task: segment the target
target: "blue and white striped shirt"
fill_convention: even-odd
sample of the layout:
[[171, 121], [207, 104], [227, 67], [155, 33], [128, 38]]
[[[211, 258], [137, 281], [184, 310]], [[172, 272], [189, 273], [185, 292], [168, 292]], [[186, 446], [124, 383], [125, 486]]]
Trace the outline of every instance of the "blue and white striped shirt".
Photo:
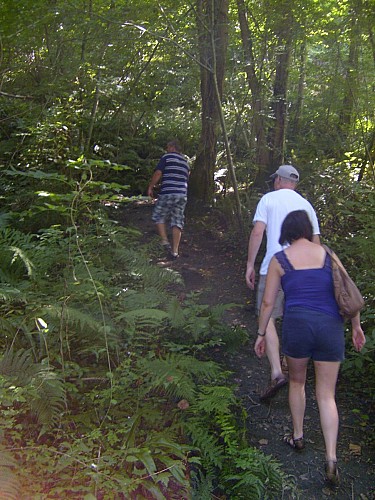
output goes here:
[[186, 196], [187, 192], [189, 173], [190, 168], [187, 161], [183, 155], [174, 152], [165, 154], [160, 160], [155, 170], [161, 170], [162, 175], [160, 195], [167, 194], [178, 194]]

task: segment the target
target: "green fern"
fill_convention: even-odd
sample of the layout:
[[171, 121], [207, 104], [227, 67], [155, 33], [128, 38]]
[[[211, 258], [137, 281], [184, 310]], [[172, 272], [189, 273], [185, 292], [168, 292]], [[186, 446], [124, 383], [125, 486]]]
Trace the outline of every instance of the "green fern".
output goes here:
[[31, 353], [22, 349], [15, 351], [11, 349], [6, 351], [0, 360], [0, 373], [7, 381], [7, 385], [10, 391], [14, 387], [19, 387], [24, 388], [24, 396], [28, 402], [30, 409], [37, 416], [38, 423], [42, 425], [42, 433], [50, 427], [56, 424], [65, 406], [65, 392], [63, 382], [55, 376], [48, 366], [34, 362]]
[[261, 499], [272, 499], [281, 492], [286, 481], [286, 476], [281, 470], [280, 464], [273, 458], [265, 455], [260, 451], [254, 448], [247, 448], [240, 450], [236, 448], [230, 448], [227, 457], [226, 465], [221, 476], [224, 488], [223, 489], [229, 493], [233, 499], [244, 499], [248, 498]]
[[157, 308], [164, 304], [168, 304], [171, 299], [165, 291], [161, 291], [154, 287], [152, 285], [146, 289], [142, 290], [130, 289], [122, 290], [119, 294], [119, 307], [124, 310], [130, 310], [146, 308]]
[[19, 280], [23, 280], [25, 273], [30, 278], [33, 274], [34, 270], [34, 265], [28, 255], [28, 251], [32, 251], [32, 241], [34, 237], [30, 235], [26, 235], [14, 229], [6, 228], [1, 230], [0, 231], [0, 278], [1, 282], [12, 285], [15, 285]]
[[222, 468], [225, 458], [225, 451], [224, 447], [220, 442], [219, 436], [215, 435], [209, 427], [208, 422], [204, 417], [194, 416], [196, 417], [190, 417], [183, 425], [184, 428], [191, 440], [193, 445], [198, 448], [202, 458], [202, 463], [204, 470], [214, 472], [214, 468]]
[[194, 409], [197, 413], [204, 412], [208, 414], [228, 414], [232, 412], [232, 408], [236, 403], [236, 398], [231, 388], [226, 386], [202, 386], [194, 405]]
[[124, 249], [121, 256], [124, 263], [128, 269], [128, 276], [134, 283], [138, 282], [140, 289], [148, 290], [151, 287], [163, 293], [169, 285], [183, 282], [179, 273], [169, 268], [161, 268], [150, 264], [149, 257], [138, 250], [130, 249]]
[[14, 464], [10, 465], [3, 465], [6, 459], [3, 455], [10, 457], [5, 451], [0, 448], [1, 461], [0, 468], [0, 486], [1, 498], [8, 500], [19, 500], [20, 496], [19, 483], [19, 478], [16, 474], [13, 469]]
[[42, 308], [37, 313], [42, 317], [50, 318], [58, 324], [62, 321], [71, 328], [79, 329], [80, 333], [88, 330], [93, 331], [99, 331], [102, 327], [102, 323], [101, 318], [95, 317], [92, 312], [82, 307], [77, 307], [59, 303], [51, 303], [50, 305]]
[[158, 309], [145, 308], [143, 309], [137, 309], [128, 311], [118, 315], [116, 319], [118, 321], [124, 320], [129, 324], [134, 326], [137, 325], [137, 329], [143, 330], [144, 329], [156, 329], [162, 325], [168, 317], [167, 313], [163, 311]]
[[[41, 369], [41, 366], [33, 361], [30, 351], [22, 349], [15, 351], [12, 349], [8, 349], [0, 359], [0, 375], [1, 375], [7, 378], [16, 385], [21, 386], [29, 384], [31, 380], [37, 376]], [[46, 368], [42, 368], [43, 372]]]
[[196, 380], [206, 379], [207, 381], [218, 377], [221, 371], [219, 365], [210, 361], [200, 361], [192, 356], [180, 354], [168, 353], [165, 358], [151, 359], [144, 358], [139, 361], [139, 365], [143, 370], [148, 382], [150, 390], [162, 388], [170, 397], [175, 397], [184, 398], [190, 401], [190, 403], [194, 400], [197, 388]]

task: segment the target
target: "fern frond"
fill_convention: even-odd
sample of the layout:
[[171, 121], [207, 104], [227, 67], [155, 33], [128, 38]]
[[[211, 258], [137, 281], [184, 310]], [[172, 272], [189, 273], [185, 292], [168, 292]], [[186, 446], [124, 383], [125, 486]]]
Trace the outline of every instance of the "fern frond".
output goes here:
[[31, 411], [36, 415], [38, 423], [42, 425], [42, 428], [39, 434], [40, 437], [46, 431], [57, 424], [65, 407], [66, 402], [65, 393], [64, 382], [57, 378], [51, 377], [51, 373], [48, 373], [46, 377], [40, 378], [34, 381], [37, 396], [31, 399], [30, 404]]
[[39, 313], [42, 316], [49, 317], [57, 321], [58, 323], [63, 319], [66, 324], [72, 327], [77, 327], [82, 331], [89, 329], [92, 331], [99, 331], [102, 327], [102, 321], [96, 319], [91, 312], [87, 312], [81, 308], [63, 305], [65, 306], [63, 308], [61, 304], [52, 304], [41, 309]]
[[0, 466], [0, 486], [1, 498], [9, 500], [19, 500], [20, 496], [19, 485], [19, 479], [17, 475], [13, 471], [10, 467], [6, 467]]
[[169, 353], [165, 358], [153, 359], [143, 359], [139, 360], [139, 365], [145, 372], [145, 376], [148, 376], [150, 390], [157, 388], [162, 388], [172, 397], [179, 397], [188, 399], [190, 402], [195, 398], [196, 390], [196, 384], [195, 379], [199, 379], [204, 378], [208, 380], [217, 377], [220, 371], [220, 367], [213, 362], [209, 361], [201, 361], [191, 356], [181, 354]]
[[122, 255], [122, 259], [128, 269], [128, 277], [134, 282], [138, 281], [142, 289], [154, 288], [163, 293], [170, 284], [182, 283], [182, 279], [179, 273], [169, 268], [161, 268], [150, 264], [149, 257], [138, 250], [124, 249]]
[[43, 432], [47, 428], [56, 423], [65, 405], [65, 391], [63, 381], [57, 378], [53, 372], [46, 366], [40, 363], [35, 363], [31, 355], [30, 351], [22, 350], [14, 351], [11, 349], [6, 351], [0, 360], [0, 373], [4, 378], [8, 379], [8, 385], [12, 385], [25, 388], [25, 396], [31, 410], [37, 417], [38, 421], [43, 427]]
[[149, 287], [149, 288], [142, 290], [129, 289], [119, 292], [120, 300], [121, 305], [124, 310], [129, 310], [147, 308], [157, 308], [166, 303], [170, 302], [170, 297], [168, 297], [167, 293], [160, 291], [153, 287]]
[[39, 373], [42, 368], [43, 372], [46, 368], [34, 362], [30, 351], [22, 349], [15, 351], [12, 349], [8, 349], [0, 359], [0, 375], [1, 375], [11, 380], [14, 385], [24, 386], [30, 383], [35, 376]]
[[0, 443], [0, 486], [1, 498], [12, 500], [16, 500], [20, 498], [19, 495], [19, 478], [13, 470], [17, 467], [17, 463], [12, 454]]
[[247, 448], [240, 450], [233, 448], [228, 455], [228, 468], [229, 474], [224, 474], [224, 481], [228, 483], [227, 491], [236, 491], [239, 495], [249, 492], [256, 498], [269, 499], [282, 490], [285, 475], [281, 470], [280, 464], [270, 456], [266, 456], [260, 451], [254, 448]]
[[176, 329], [183, 328], [186, 322], [186, 310], [185, 312], [180, 303], [175, 296], [173, 299], [168, 302], [167, 309], [171, 322], [171, 326]]
[[161, 326], [168, 316], [164, 311], [157, 309], [136, 309], [119, 314], [116, 319], [119, 320], [124, 320], [131, 325], [136, 325], [140, 330], [149, 328], [156, 329]]
[[185, 430], [191, 438], [193, 445], [199, 449], [203, 458], [202, 462], [205, 468], [209, 471], [213, 466], [221, 468], [225, 458], [224, 447], [219, 443], [219, 439], [207, 428], [207, 421], [199, 418], [191, 418], [183, 424]]
[[238, 446], [238, 427], [236, 424], [235, 418], [233, 414], [222, 414], [215, 417], [215, 422], [218, 426], [220, 430], [220, 436], [227, 446], [233, 448]]
[[28, 276], [31, 276], [33, 273], [34, 265], [31, 261], [26, 255], [24, 251], [18, 247], [10, 246], [9, 249], [13, 252], [13, 256], [11, 262], [11, 264], [15, 263], [18, 259], [21, 260], [25, 267], [27, 272]]
[[7, 283], [3, 283], [7, 280], [4, 274], [0, 269], [0, 282], [4, 282], [0, 285], [0, 300], [4, 302], [10, 302], [14, 300], [16, 297], [19, 301], [20, 297], [22, 300], [20, 288], [19, 290], [18, 288], [8, 285]]
[[177, 365], [169, 363], [168, 360], [161, 359], [149, 360], [143, 359], [145, 360], [140, 360], [140, 366], [145, 369], [145, 377], [147, 377], [148, 382], [147, 384], [149, 392], [155, 389], [163, 389], [171, 398], [184, 398], [192, 401], [195, 395], [195, 385], [190, 374], [180, 369]]
[[236, 402], [236, 398], [231, 388], [224, 386], [204, 386], [200, 388], [200, 392], [194, 404], [194, 409], [198, 412], [202, 412], [210, 414], [231, 414], [231, 408]]
[[33, 244], [35, 237], [32, 233], [23, 233], [13, 228], [7, 227], [0, 230], [0, 246], [5, 246], [9, 247], [11, 246], [23, 248], [31, 248]]
[[0, 215], [0, 229], [5, 229], [9, 224], [11, 220], [11, 213], [7, 212], [1, 212]]
[[[0, 330], [3, 336], [13, 336], [18, 327], [18, 323], [14, 322], [12, 317], [8, 318], [6, 318], [2, 316], [0, 316]], [[0, 300], [2, 299], [1, 294], [1, 288], [0, 291]]]
[[32, 240], [34, 236], [30, 235], [26, 235], [16, 230], [8, 228], [0, 230], [0, 272], [1, 281], [8, 284], [13, 284], [20, 280], [24, 280], [25, 271], [30, 278], [33, 274], [34, 270], [34, 266], [31, 259], [28, 254], [33, 252]]

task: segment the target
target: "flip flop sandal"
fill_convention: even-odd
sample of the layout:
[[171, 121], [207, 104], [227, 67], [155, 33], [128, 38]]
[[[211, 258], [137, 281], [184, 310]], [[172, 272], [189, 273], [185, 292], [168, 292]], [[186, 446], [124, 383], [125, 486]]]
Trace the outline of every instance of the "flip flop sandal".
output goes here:
[[283, 376], [279, 376], [271, 382], [270, 386], [268, 386], [264, 393], [260, 396], [260, 401], [264, 401], [269, 399], [275, 396], [279, 390], [283, 387], [288, 384], [288, 380], [287, 378]]
[[285, 435], [283, 439], [284, 443], [285, 443], [296, 451], [300, 451], [304, 449], [305, 447], [305, 441], [303, 436], [299, 438], [295, 439], [292, 434], [290, 435]]

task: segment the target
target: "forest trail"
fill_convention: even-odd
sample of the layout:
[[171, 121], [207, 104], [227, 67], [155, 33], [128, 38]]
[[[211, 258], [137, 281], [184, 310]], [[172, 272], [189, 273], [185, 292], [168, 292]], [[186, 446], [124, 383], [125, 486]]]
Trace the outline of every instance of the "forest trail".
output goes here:
[[[297, 484], [300, 498], [306, 497], [312, 500], [333, 497], [337, 499], [366, 500], [375, 499], [375, 454], [369, 443], [370, 426], [361, 426], [352, 410], [358, 408], [369, 411], [368, 402], [356, 399], [346, 390], [345, 381], [340, 377], [337, 388], [337, 400], [340, 417], [338, 456], [341, 481], [339, 488], [334, 491], [328, 488], [324, 478], [324, 445], [319, 423], [318, 409], [314, 394], [314, 374], [310, 365], [308, 373], [305, 431], [306, 448], [298, 454], [282, 442], [282, 437], [292, 429], [287, 398], [287, 388], [282, 389], [268, 404], [259, 402], [259, 395], [269, 381], [269, 365], [266, 359], [258, 360], [253, 351], [253, 346], [257, 329], [257, 320], [254, 307], [255, 294], [247, 288], [244, 277], [247, 241], [231, 242], [228, 238], [225, 219], [216, 211], [211, 211], [203, 215], [195, 213], [188, 207], [186, 215], [186, 223], [180, 247], [181, 257], [174, 261], [167, 260], [162, 256], [156, 260], [157, 265], [170, 267], [180, 273], [185, 284], [177, 293], [200, 292], [200, 303], [213, 305], [234, 303], [239, 305], [226, 314], [225, 320], [231, 324], [244, 326], [249, 332], [249, 342], [235, 355], [224, 355], [221, 360], [233, 374], [233, 381], [237, 386], [237, 394], [242, 400], [248, 414], [247, 420], [249, 444], [280, 461], [283, 471], [293, 478]], [[120, 222], [138, 229], [142, 232], [142, 241], [149, 241], [156, 238], [155, 227], [151, 220], [152, 204], [146, 202], [127, 205], [116, 215]], [[285, 494], [279, 498], [289, 498]]]

